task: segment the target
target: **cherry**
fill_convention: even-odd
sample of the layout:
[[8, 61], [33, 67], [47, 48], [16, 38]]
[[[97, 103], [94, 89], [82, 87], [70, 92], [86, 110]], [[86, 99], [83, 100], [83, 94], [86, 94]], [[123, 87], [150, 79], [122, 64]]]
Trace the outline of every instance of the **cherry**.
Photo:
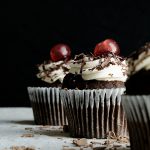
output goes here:
[[68, 60], [69, 59], [71, 55], [71, 51], [69, 46], [65, 44], [60, 44], [62, 43], [58, 44], [57, 44], [52, 47], [50, 51], [51, 60], [53, 61]]
[[120, 51], [119, 47], [117, 43], [117, 42], [112, 39], [107, 39], [97, 44], [94, 50], [94, 54], [95, 56], [99, 56], [105, 53], [106, 53], [110, 52], [115, 54], [118, 55], [119, 55]]

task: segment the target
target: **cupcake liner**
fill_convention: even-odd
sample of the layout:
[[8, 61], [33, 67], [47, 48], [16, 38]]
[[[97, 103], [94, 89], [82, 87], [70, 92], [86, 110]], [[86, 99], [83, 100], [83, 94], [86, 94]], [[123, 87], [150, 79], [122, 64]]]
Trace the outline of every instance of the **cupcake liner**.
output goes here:
[[96, 138], [105, 138], [107, 137], [107, 133], [110, 131], [114, 132], [117, 136], [122, 135], [126, 136], [127, 134], [127, 123], [124, 116], [124, 112], [121, 105], [121, 96], [124, 92], [125, 88], [115, 88], [117, 89], [113, 89], [85, 90], [61, 90], [61, 97], [64, 103], [65, 111], [66, 109], [66, 114], [68, 119], [68, 123], [71, 135], [71, 136], [75, 137]]
[[61, 99], [60, 98], [60, 89], [58, 88], [54, 88], [48, 87], [50, 88], [42, 87], [29, 87], [27, 88], [29, 96], [29, 97], [33, 111], [34, 119], [36, 124], [43, 125], [59, 125], [57, 126], [66, 125], [67, 123], [67, 121], [65, 113], [63, 108], [63, 104]]
[[134, 150], [150, 150], [150, 95], [144, 95], [138, 96], [140, 95], [134, 96], [125, 95], [123, 96], [122, 97], [122, 104], [126, 114], [128, 126], [130, 139], [131, 144], [131, 148]]

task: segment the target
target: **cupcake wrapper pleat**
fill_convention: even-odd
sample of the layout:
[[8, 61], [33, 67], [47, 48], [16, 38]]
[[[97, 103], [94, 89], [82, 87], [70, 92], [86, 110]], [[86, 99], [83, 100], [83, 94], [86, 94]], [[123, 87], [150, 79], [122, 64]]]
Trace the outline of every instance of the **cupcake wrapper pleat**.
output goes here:
[[67, 121], [65, 113], [63, 108], [63, 104], [61, 99], [60, 98], [60, 90], [59, 88], [55, 88], [37, 87], [28, 87], [28, 91], [29, 97], [33, 111], [34, 119], [36, 124], [43, 125], [66, 125], [67, 123]]
[[135, 96], [131, 96], [125, 95], [126, 96], [122, 96], [122, 101], [123, 107], [125, 111], [126, 116], [128, 124], [130, 139], [131, 144], [131, 148], [134, 150], [150, 150], [150, 95]]
[[64, 108], [65, 106], [66, 113], [68, 120], [69, 128], [72, 136], [75, 137], [97, 138], [105, 138], [107, 137], [107, 133], [110, 131], [114, 132], [117, 136], [122, 135], [126, 136], [127, 134], [127, 125], [126, 120], [124, 116], [124, 112], [121, 105], [121, 96], [124, 92], [125, 88], [119, 88], [117, 89], [111, 89], [89, 90], [61, 90], [61, 97], [64, 103]]

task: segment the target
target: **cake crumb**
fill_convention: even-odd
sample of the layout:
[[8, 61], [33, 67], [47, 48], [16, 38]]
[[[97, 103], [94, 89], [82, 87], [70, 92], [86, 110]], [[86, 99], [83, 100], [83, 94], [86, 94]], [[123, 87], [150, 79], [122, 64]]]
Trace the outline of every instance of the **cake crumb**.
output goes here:
[[107, 139], [113, 139], [120, 143], [129, 143], [129, 137], [121, 136], [122, 135], [119, 136], [115, 135], [115, 133], [111, 131], [109, 131], [107, 137]]
[[77, 145], [78, 146], [87, 146], [88, 142], [87, 144], [87, 139], [83, 138], [81, 139], [73, 140], [73, 143]]
[[34, 128], [25, 128], [25, 130], [32, 130]]
[[20, 137], [34, 137], [34, 135], [32, 134], [24, 134]]
[[9, 148], [12, 150], [35, 150], [35, 148], [34, 147], [30, 147], [20, 146], [13, 146]]

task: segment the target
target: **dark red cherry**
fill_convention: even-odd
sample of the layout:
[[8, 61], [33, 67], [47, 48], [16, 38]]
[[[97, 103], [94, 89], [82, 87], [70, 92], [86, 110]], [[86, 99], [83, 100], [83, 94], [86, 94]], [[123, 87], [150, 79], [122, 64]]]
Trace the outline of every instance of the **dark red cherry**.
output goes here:
[[52, 61], [53, 61], [68, 60], [69, 60], [69, 59], [71, 55], [71, 51], [69, 46], [65, 44], [58, 44], [54, 46], [53, 46], [50, 51], [50, 56]]
[[120, 51], [119, 47], [117, 43], [117, 42], [112, 39], [107, 39], [97, 44], [94, 50], [94, 54], [95, 56], [99, 56], [105, 53], [106, 53], [110, 52], [115, 54], [118, 55], [119, 55]]

